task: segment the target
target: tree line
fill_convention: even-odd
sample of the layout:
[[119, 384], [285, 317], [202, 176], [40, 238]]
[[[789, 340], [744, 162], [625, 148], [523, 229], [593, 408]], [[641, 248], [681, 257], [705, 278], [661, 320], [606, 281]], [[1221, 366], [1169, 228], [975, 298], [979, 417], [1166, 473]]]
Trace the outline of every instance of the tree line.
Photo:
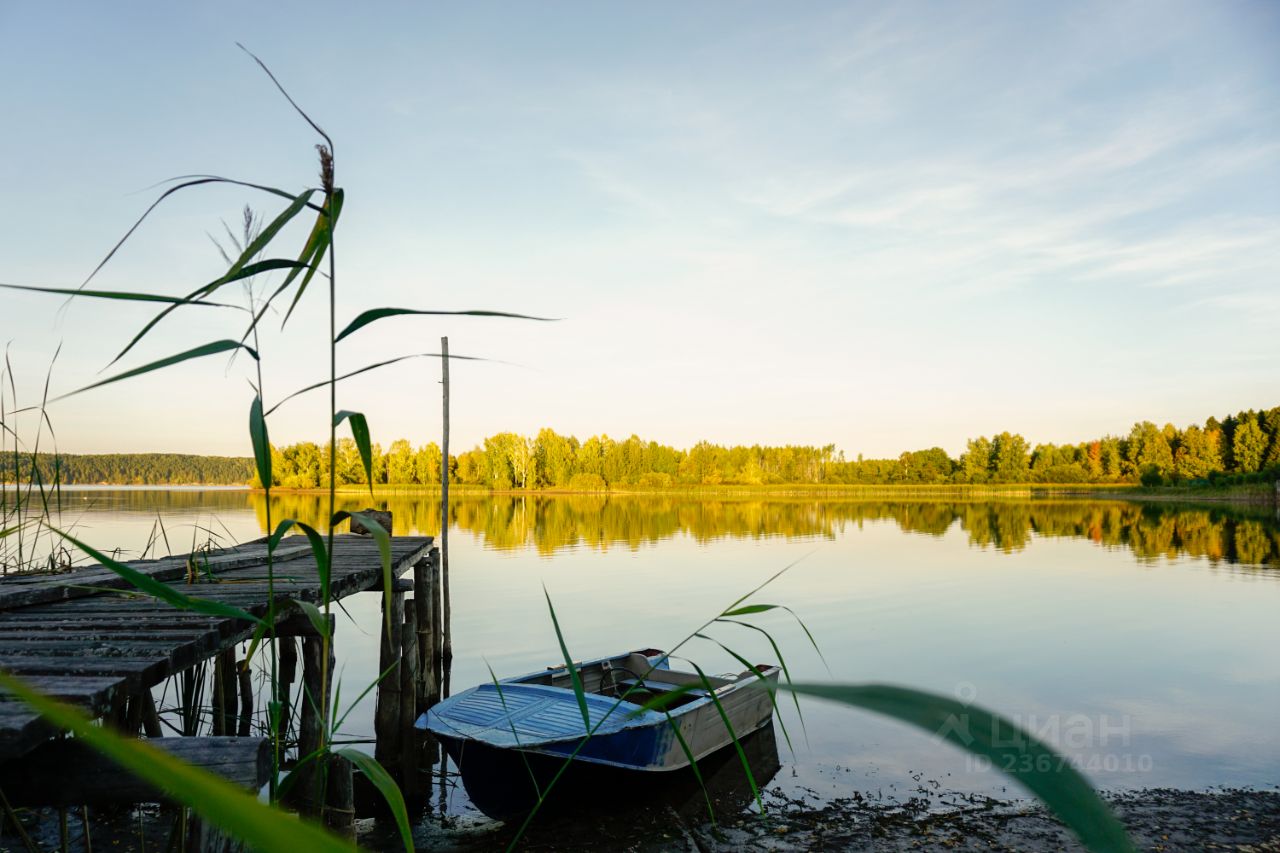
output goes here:
[[245, 485], [253, 475], [254, 466], [251, 458], [162, 453], [102, 454], [78, 454], [70, 455], [41, 453], [34, 456], [10, 451], [0, 455], [0, 482], [42, 483], [50, 486], [56, 484], [171, 485]]
[[[1250, 410], [1181, 428], [1144, 421], [1134, 425], [1128, 434], [1063, 445], [1030, 443], [1021, 435], [1008, 432], [971, 439], [957, 459], [938, 447], [904, 453], [892, 459], [848, 459], [833, 446], [723, 446], [703, 441], [685, 450], [631, 436], [620, 441], [601, 434], [582, 441], [545, 427], [533, 438], [507, 431], [485, 438], [482, 444], [450, 457], [450, 482], [502, 490], [537, 489], [601, 491], [616, 487], [663, 488], [682, 486], [817, 484], [889, 484], [1116, 483], [1198, 483], [1227, 477], [1258, 478], [1280, 469], [1280, 406], [1262, 410]], [[373, 446], [373, 476], [376, 484], [432, 486], [440, 482], [440, 447], [433, 442], [416, 448], [402, 438], [385, 449]], [[302, 442], [275, 450], [276, 485], [286, 488], [314, 488], [327, 481], [328, 446]], [[339, 440], [336, 465], [339, 484], [363, 484], [365, 477], [355, 442]]]
[[[449, 457], [451, 482], [500, 490], [535, 489], [602, 491], [612, 488], [649, 488], [829, 484], [874, 485], [918, 485], [1044, 483], [1114, 484], [1206, 483], [1225, 479], [1259, 480], [1280, 475], [1280, 407], [1245, 411], [1181, 428], [1142, 421], [1124, 436], [1107, 436], [1073, 444], [1030, 444], [1021, 434], [1006, 432], [970, 439], [957, 459], [939, 447], [905, 452], [893, 459], [849, 459], [833, 446], [723, 446], [704, 441], [684, 450], [633, 435], [620, 441], [600, 434], [582, 441], [545, 427], [533, 438], [506, 431], [486, 438], [480, 445]], [[173, 454], [107, 454], [57, 457], [58, 473], [63, 483], [181, 484], [244, 484], [257, 485], [250, 458], [193, 456]], [[386, 446], [373, 445], [372, 467], [375, 485], [434, 486], [441, 481], [441, 447], [433, 442], [415, 447], [405, 438]], [[272, 449], [274, 486], [301, 490], [319, 488], [328, 481], [328, 445], [303, 442]], [[364, 484], [366, 478], [357, 446], [348, 438], [338, 441], [335, 466], [338, 485]], [[53, 481], [54, 458], [42, 456], [39, 464], [44, 482]], [[0, 459], [0, 477], [12, 481], [14, 458]], [[30, 463], [19, 457], [19, 470]]]

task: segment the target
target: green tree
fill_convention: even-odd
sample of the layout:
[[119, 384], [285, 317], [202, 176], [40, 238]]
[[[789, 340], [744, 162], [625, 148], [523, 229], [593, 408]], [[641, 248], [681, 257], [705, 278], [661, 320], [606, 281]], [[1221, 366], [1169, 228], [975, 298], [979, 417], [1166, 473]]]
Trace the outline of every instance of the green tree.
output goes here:
[[990, 476], [992, 443], [984, 436], [976, 439], [968, 439], [966, 451], [961, 457], [960, 468], [963, 474], [963, 481], [976, 484], [987, 482]]
[[404, 439], [397, 439], [390, 446], [386, 455], [386, 480], [388, 484], [403, 485], [416, 483], [416, 470], [413, 450], [408, 440]]
[[433, 441], [417, 449], [414, 455], [414, 462], [415, 478], [418, 483], [424, 485], [438, 485], [441, 481], [442, 472], [441, 467], [441, 448]]
[[552, 428], [542, 428], [534, 442], [534, 481], [537, 487], [567, 487], [575, 471], [576, 441], [557, 434]]
[[1237, 470], [1241, 473], [1252, 473], [1260, 469], [1267, 450], [1267, 439], [1255, 418], [1250, 417], [1241, 420], [1234, 432], [1233, 443], [1233, 456]]
[[1267, 437], [1268, 445], [1268, 450], [1263, 462], [1263, 467], [1268, 468], [1280, 466], [1280, 405], [1263, 412], [1259, 417], [1259, 424]]
[[1174, 468], [1172, 451], [1165, 432], [1149, 421], [1144, 421], [1134, 425], [1128, 438], [1126, 459], [1129, 473], [1136, 476], [1151, 468], [1163, 478], [1172, 475]]
[[996, 482], [1016, 483], [1027, 482], [1029, 475], [1029, 447], [1022, 435], [1003, 432], [992, 438], [990, 466], [992, 480]]
[[1213, 472], [1222, 470], [1221, 465], [1220, 434], [1219, 430], [1203, 430], [1195, 425], [1191, 425], [1183, 432], [1181, 440], [1174, 456], [1174, 471], [1180, 479], [1205, 479]]
[[603, 447], [600, 437], [593, 436], [582, 443], [575, 455], [575, 473], [599, 476], [603, 481]]

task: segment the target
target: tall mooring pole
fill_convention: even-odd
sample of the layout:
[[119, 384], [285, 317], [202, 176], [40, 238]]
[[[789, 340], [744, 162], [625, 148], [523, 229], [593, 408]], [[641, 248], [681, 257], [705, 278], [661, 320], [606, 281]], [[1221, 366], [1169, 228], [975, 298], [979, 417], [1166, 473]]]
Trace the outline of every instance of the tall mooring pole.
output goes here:
[[449, 493], [450, 370], [448, 340], [447, 336], [441, 338], [443, 405], [442, 468], [441, 475], [442, 495], [441, 502], [442, 510], [440, 545], [442, 613], [441, 635], [442, 637], [441, 654], [444, 661], [450, 661], [452, 657], [451, 632], [451, 605], [449, 591], [449, 560], [448, 539], [450, 522]]

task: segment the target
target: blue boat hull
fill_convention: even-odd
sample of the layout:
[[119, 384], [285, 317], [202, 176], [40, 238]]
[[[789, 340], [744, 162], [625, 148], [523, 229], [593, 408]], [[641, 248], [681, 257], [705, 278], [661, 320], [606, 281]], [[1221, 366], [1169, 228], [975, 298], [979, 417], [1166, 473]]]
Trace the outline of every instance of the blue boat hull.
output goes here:
[[[460, 770], [464, 784], [478, 808], [490, 816], [505, 817], [528, 809], [552, 779], [561, 776], [555, 787], [590, 793], [596, 789], [623, 793], [645, 778], [668, 777], [731, 746], [734, 736], [741, 739], [770, 725], [779, 667], [764, 664], [736, 675], [710, 676], [671, 670], [665, 653], [653, 648], [563, 667], [557, 667], [473, 687], [430, 708], [416, 724], [436, 735]], [[661, 703], [662, 711], [648, 703]]]
[[[473, 741], [436, 736], [458, 771], [469, 799], [480, 812], [493, 819], [506, 821], [522, 817], [538, 802], [538, 790], [551, 790], [542, 809], [551, 813], [605, 806], [615, 808], [621, 803], [639, 806], [661, 801], [682, 810], [687, 805], [695, 815], [706, 810], [702, 784], [706, 785], [718, 811], [733, 812], [747, 805], [752, 799], [751, 787], [732, 744], [697, 761], [703, 784], [688, 767], [664, 772], [647, 772], [573, 760], [553, 786], [552, 781], [564, 766], [564, 757], [495, 747]], [[773, 726], [767, 725], [740, 740], [757, 786], [764, 786], [780, 768]]]

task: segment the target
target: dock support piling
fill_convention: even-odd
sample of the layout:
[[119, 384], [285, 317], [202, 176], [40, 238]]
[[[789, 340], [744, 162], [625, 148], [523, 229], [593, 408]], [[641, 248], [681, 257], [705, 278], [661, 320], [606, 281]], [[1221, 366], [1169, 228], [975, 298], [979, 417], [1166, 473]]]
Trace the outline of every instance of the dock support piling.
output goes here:
[[[302, 647], [303, 679], [304, 692], [299, 735], [298, 751], [299, 759], [313, 754], [320, 748], [323, 738], [321, 709], [328, 705], [329, 696], [321, 692], [322, 681], [332, 690], [332, 679], [324, 679], [322, 675], [323, 667], [327, 664], [330, 674], [334, 671], [334, 656], [331, 648], [328, 662], [323, 661], [323, 642], [321, 637], [303, 637]], [[324, 776], [319, 762], [314, 760], [301, 770], [298, 788], [300, 801], [298, 806], [304, 814], [318, 815], [324, 800], [320, 786]], [[332, 634], [334, 620], [331, 615], [329, 629]]]
[[238, 737], [247, 737], [251, 734], [254, 709], [254, 699], [252, 685], [252, 669], [250, 665], [250, 661], [246, 659], [243, 666], [237, 668], [238, 685], [240, 700], [240, 712], [237, 733]]
[[231, 736], [237, 731], [237, 695], [238, 679], [236, 673], [236, 649], [232, 647], [219, 652], [215, 659], [213, 701], [213, 734]]
[[126, 717], [125, 731], [132, 737], [136, 737], [141, 732], [143, 721], [143, 694], [150, 692], [144, 688], [137, 693], [130, 697]]
[[417, 630], [416, 608], [405, 606], [400, 627], [402, 640], [402, 657], [399, 671], [391, 675], [399, 678], [400, 700], [398, 719], [400, 753], [399, 758], [401, 783], [405, 798], [413, 802], [419, 795], [420, 738], [414, 726], [417, 716], [416, 692], [418, 653], [416, 646]]
[[327, 755], [327, 787], [324, 822], [334, 833], [352, 841], [355, 837], [353, 769], [351, 762], [339, 755]]
[[416, 705], [419, 712], [425, 711], [434, 688], [432, 684], [433, 664], [435, 654], [434, 635], [431, 624], [432, 606], [431, 568], [438, 554], [437, 549], [433, 548], [428, 555], [414, 565], [414, 602], [416, 633], [416, 647], [418, 655], [417, 678], [415, 684]]
[[402, 627], [405, 620], [406, 603], [403, 592], [393, 589], [390, 596], [390, 608], [387, 607], [387, 598], [383, 599], [383, 620], [379, 627], [381, 638], [379, 669], [381, 680], [377, 686], [374, 724], [375, 730], [375, 758], [386, 768], [398, 762], [401, 751], [400, 742], [401, 727], [400, 719], [402, 681], [401, 674], [403, 651]]
[[150, 689], [146, 689], [141, 693], [142, 703], [142, 725], [145, 735], [149, 738], [158, 738], [163, 737], [163, 731], [154, 698]]
[[430, 679], [428, 683], [428, 705], [433, 705], [440, 701], [440, 682], [438, 676], [441, 670], [443, 655], [443, 617], [441, 587], [442, 572], [439, 552], [437, 549], [431, 569], [431, 622], [432, 632], [431, 649], [432, 653]]
[[282, 750], [277, 760], [283, 761], [283, 746], [286, 741], [291, 720], [291, 702], [292, 686], [296, 680], [298, 656], [296, 639], [290, 638], [278, 638], [278, 670], [280, 682], [280, 698], [279, 737], [278, 742]]

